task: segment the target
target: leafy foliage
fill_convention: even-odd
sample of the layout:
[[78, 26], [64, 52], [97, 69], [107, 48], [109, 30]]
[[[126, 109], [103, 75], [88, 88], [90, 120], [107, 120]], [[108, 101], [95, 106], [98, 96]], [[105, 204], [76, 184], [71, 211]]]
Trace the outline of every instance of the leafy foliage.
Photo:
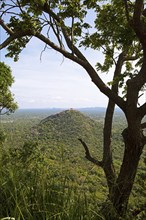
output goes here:
[[[102, 203], [106, 202], [108, 209], [111, 204], [106, 201], [107, 187], [102, 169], [100, 169], [84, 160], [82, 148], [75, 145], [75, 139], [70, 139], [70, 145], [67, 144], [65, 140], [73, 128], [73, 125], [81, 131], [92, 133], [93, 125], [97, 125], [99, 133], [102, 131], [102, 125], [103, 113], [96, 117], [91, 112], [90, 114], [96, 122], [77, 111], [69, 110], [70, 111], [60, 113], [41, 120], [45, 116], [37, 114], [41, 121], [37, 128], [46, 123], [46, 130], [54, 124], [54, 129], [57, 133], [57, 126], [64, 129], [63, 133], [68, 132], [66, 136], [62, 135], [62, 141], [52, 143], [42, 135], [41, 141], [28, 140], [26, 137], [30, 133], [31, 127], [35, 128], [34, 124], [38, 123], [38, 118], [34, 119], [33, 113], [24, 118], [24, 113], [20, 117], [18, 112], [15, 116], [5, 116], [2, 121], [4, 132], [7, 137], [1, 146], [0, 151], [0, 211], [0, 219], [10, 215], [16, 219], [23, 219], [34, 220], [38, 219], [55, 220], [75, 220], [84, 219], [103, 220], [104, 218], [101, 211]], [[133, 212], [140, 209], [144, 205], [145, 197], [145, 168], [142, 157], [138, 174], [130, 200], [129, 209]], [[120, 145], [118, 137], [121, 127], [125, 126], [123, 122], [124, 120], [123, 116], [118, 113], [114, 120], [114, 134], [115, 140], [114, 144], [116, 164], [119, 166], [121, 155]], [[145, 211], [141, 211], [136, 217], [126, 215], [128, 220], [145, 219]], [[95, 149], [100, 151], [99, 147], [94, 146], [92, 152], [94, 154]], [[84, 129], [79, 126], [84, 122]], [[13, 129], [10, 127], [13, 118]], [[87, 124], [89, 124], [88, 130], [86, 130]], [[99, 141], [102, 141], [100, 134]], [[50, 120], [53, 124], [48, 124]], [[65, 121], [62, 126], [63, 119]], [[53, 132], [52, 136], [56, 134]], [[49, 132], [48, 135], [51, 139]], [[78, 120], [78, 125], [76, 124]]]
[[17, 109], [17, 105], [14, 101], [14, 97], [10, 90], [10, 86], [11, 87], [14, 80], [12, 76], [10, 67], [9, 67], [5, 64], [2, 62], [0, 62], [0, 115], [5, 114], [7, 114], [13, 112]]

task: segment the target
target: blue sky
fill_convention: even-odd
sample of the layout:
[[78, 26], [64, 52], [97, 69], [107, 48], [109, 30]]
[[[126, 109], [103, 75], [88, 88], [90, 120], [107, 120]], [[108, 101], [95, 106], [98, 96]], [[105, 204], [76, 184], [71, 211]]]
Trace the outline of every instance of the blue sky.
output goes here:
[[[15, 62], [10, 58], [5, 58], [6, 50], [2, 50], [0, 56], [2, 61], [11, 67], [12, 71], [15, 81], [11, 89], [20, 108], [63, 108], [69, 108], [92, 107], [106, 107], [107, 103], [107, 99], [98, 89], [91, 81], [88, 75], [83, 68], [78, 65], [67, 59], [63, 58], [63, 56], [52, 49], [48, 49], [43, 53], [41, 61], [40, 59], [40, 55], [45, 45], [34, 37], [20, 55], [19, 61]], [[98, 51], [94, 51], [88, 50], [83, 52], [94, 67], [97, 61], [102, 61], [102, 54]], [[108, 74], [100, 74], [105, 83], [111, 81], [112, 72]], [[146, 94], [141, 97], [142, 102], [144, 102], [146, 98]]]
[[[91, 81], [88, 75], [83, 68], [78, 65], [67, 59], [63, 58], [63, 56], [52, 49], [48, 49], [44, 52], [42, 56], [42, 60], [40, 62], [40, 56], [41, 52], [44, 48], [44, 44], [35, 38], [33, 38], [28, 44], [21, 54], [18, 62], [14, 62], [12, 58], [5, 58], [6, 51], [4, 48], [0, 53], [0, 59], [12, 68], [12, 73], [15, 79], [15, 83], [13, 85], [11, 89], [20, 108], [51, 108], [56, 107], [67, 108], [90, 107], [106, 107], [107, 103], [107, 98], [98, 89]], [[95, 51], [87, 50], [82, 52], [94, 67], [97, 62], [102, 61], [102, 55], [100, 51]], [[86, 18], [93, 27], [94, 23], [95, 14], [89, 10]], [[112, 71], [108, 74], [100, 74], [101, 77], [105, 83], [106, 83], [112, 80]], [[0, 40], [3, 41], [6, 36], [5, 32], [1, 28], [0, 33]], [[145, 102], [146, 98], [146, 93], [141, 98], [140, 103]], [[5, 18], [7, 19], [7, 15]]]
[[[63, 58], [63, 56], [52, 49], [48, 49], [43, 53], [41, 61], [40, 56], [42, 49], [43, 51], [44, 45], [38, 39], [33, 38], [26, 47], [20, 55], [19, 61], [15, 62], [10, 58], [5, 58], [6, 50], [1, 50], [1, 61], [3, 61], [11, 67], [13, 75], [15, 79], [12, 89], [11, 89], [15, 96], [15, 100], [18, 102], [19, 108], [51, 108], [55, 107], [68, 108], [88, 107], [105, 106], [107, 101], [106, 97], [100, 93], [100, 92], [91, 81], [85, 70], [78, 65], [67, 59]], [[98, 52], [84, 51], [86, 55], [94, 66], [97, 60], [101, 60], [101, 54], [98, 55]], [[108, 75], [103, 74], [103, 78], [107, 77], [106, 81], [110, 80]]]

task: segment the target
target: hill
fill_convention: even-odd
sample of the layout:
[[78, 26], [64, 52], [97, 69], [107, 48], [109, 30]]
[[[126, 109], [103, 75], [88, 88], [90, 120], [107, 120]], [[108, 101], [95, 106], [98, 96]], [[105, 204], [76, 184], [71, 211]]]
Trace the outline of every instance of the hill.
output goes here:
[[76, 110], [70, 109], [71, 110], [66, 110], [61, 112], [54, 115], [52, 115], [42, 120], [37, 126], [33, 127], [32, 134], [33, 132], [33, 137], [35, 136], [36, 137], [40, 140], [47, 141], [49, 146], [53, 146], [62, 145], [73, 147], [81, 146], [80, 142], [78, 141], [78, 137], [79, 138], [83, 139], [92, 150], [94, 149], [101, 151], [101, 131], [102, 133], [101, 125], [89, 117]]
[[[71, 109], [58, 113], [53, 112], [51, 116], [46, 112], [38, 116], [38, 114], [28, 116], [23, 118], [19, 117], [14, 120], [12, 125], [9, 118], [7, 123], [2, 124], [5, 130], [8, 135], [5, 141], [1, 146], [0, 163], [0, 173], [1, 179], [0, 184], [0, 219], [8, 215], [12, 216], [16, 219], [41, 219], [61, 219], [65, 220], [92, 219], [102, 219], [101, 207], [108, 195], [106, 180], [102, 169], [96, 166], [84, 158], [85, 155], [83, 147], [77, 139], [82, 138], [87, 144], [93, 157], [102, 160], [102, 133], [103, 123], [102, 116], [93, 117], [93, 112], [92, 110], [91, 118], [76, 110]], [[143, 157], [140, 163], [136, 180], [130, 200], [129, 210], [138, 210], [145, 202], [145, 166], [144, 168]], [[124, 148], [119, 135], [121, 132], [125, 122], [117, 112], [113, 127], [113, 151], [115, 167], [118, 173], [121, 162], [122, 152]], [[138, 219], [146, 219], [142, 212], [142, 216], [138, 215]], [[107, 205], [109, 205], [106, 200]]]

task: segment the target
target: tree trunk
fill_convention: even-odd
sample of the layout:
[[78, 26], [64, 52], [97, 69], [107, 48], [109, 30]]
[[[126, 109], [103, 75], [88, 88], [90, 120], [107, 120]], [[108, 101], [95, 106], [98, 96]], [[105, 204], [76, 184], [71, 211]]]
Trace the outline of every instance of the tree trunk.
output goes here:
[[[109, 194], [112, 189], [116, 179], [116, 174], [113, 162], [112, 151], [111, 139], [112, 135], [112, 129], [113, 117], [115, 108], [115, 104], [110, 98], [108, 104], [106, 111], [104, 124], [103, 135], [103, 167], [107, 181], [108, 186], [109, 190]], [[116, 79], [119, 75], [120, 76], [124, 60], [125, 54], [125, 52], [122, 52], [119, 56], [119, 57], [116, 64], [113, 79], [113, 84], [111, 89], [114, 93], [118, 94], [119, 84], [118, 80], [117, 82]]]
[[127, 206], [129, 198], [134, 182], [138, 166], [138, 165], [144, 144], [142, 142], [142, 136], [141, 139], [138, 144], [137, 142], [133, 143], [133, 141], [135, 138], [136, 137], [132, 137], [130, 138], [129, 134], [128, 129], [125, 129], [122, 134], [124, 139], [125, 146], [125, 150], [123, 160], [120, 171], [119, 175], [115, 184], [113, 188], [112, 192], [110, 196], [110, 201], [112, 202], [113, 206], [119, 215], [123, 217], [126, 214]]
[[103, 160], [103, 167], [105, 174], [109, 190], [109, 194], [112, 189], [114, 182], [115, 184], [116, 176], [115, 169], [114, 167], [112, 153], [111, 139], [112, 131], [112, 124], [114, 111], [115, 105], [115, 103], [111, 101], [113, 100], [109, 100], [108, 106], [106, 111], [104, 127], [103, 133], [104, 139], [103, 137], [104, 143]]

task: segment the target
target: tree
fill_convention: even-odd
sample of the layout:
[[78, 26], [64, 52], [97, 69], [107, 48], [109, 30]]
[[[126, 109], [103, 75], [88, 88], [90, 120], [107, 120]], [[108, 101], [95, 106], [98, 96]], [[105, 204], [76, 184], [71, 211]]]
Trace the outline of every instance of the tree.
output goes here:
[[[109, 100], [106, 112], [103, 134], [103, 160], [99, 161], [91, 156], [89, 149], [84, 140], [80, 139], [85, 151], [87, 159], [98, 166], [102, 167], [105, 173], [109, 190], [109, 200], [115, 211], [116, 215], [115, 219], [118, 219], [117, 215], [124, 216], [126, 213], [128, 201], [132, 188], [136, 174], [141, 154], [146, 143], [146, 138], [143, 133], [143, 129], [146, 127], [146, 123], [142, 122], [146, 112], [146, 103], [139, 105], [140, 92], [146, 81], [146, 33], [145, 0], [109, 0], [105, 1], [99, 0], [40, 0], [19, 0], [7, 2], [2, 0], [1, 18], [0, 23], [2, 27], [9, 36], [1, 43], [0, 48], [7, 48], [8, 52], [6, 56], [13, 57], [16, 62], [19, 57], [19, 54], [31, 39], [35, 37], [44, 42], [46, 51], [48, 47], [50, 47], [62, 54], [67, 58], [82, 66], [90, 77], [92, 81], [103, 94], [107, 96]], [[124, 145], [124, 154], [122, 164], [118, 175], [115, 170], [112, 154], [112, 144], [111, 140], [112, 132], [112, 124], [115, 104], [124, 112], [127, 122], [127, 126], [122, 133]], [[104, 64], [97, 62], [96, 67], [93, 67], [83, 54], [83, 48], [87, 49], [100, 50], [104, 56]], [[112, 82], [106, 85], [99, 74], [101, 72], [108, 72], [114, 67]], [[91, 12], [95, 14], [94, 28], [87, 22], [86, 15]], [[114, 219], [113, 213], [110, 215], [109, 212], [105, 219]], [[122, 91], [122, 95], [119, 95], [119, 91]], [[5, 15], [8, 15], [6, 20]]]
[[9, 88], [10, 87], [11, 87], [14, 80], [12, 76], [10, 67], [5, 64], [6, 63], [0, 62], [0, 115], [8, 114], [14, 112], [17, 108], [17, 103], [14, 102], [14, 97]]

